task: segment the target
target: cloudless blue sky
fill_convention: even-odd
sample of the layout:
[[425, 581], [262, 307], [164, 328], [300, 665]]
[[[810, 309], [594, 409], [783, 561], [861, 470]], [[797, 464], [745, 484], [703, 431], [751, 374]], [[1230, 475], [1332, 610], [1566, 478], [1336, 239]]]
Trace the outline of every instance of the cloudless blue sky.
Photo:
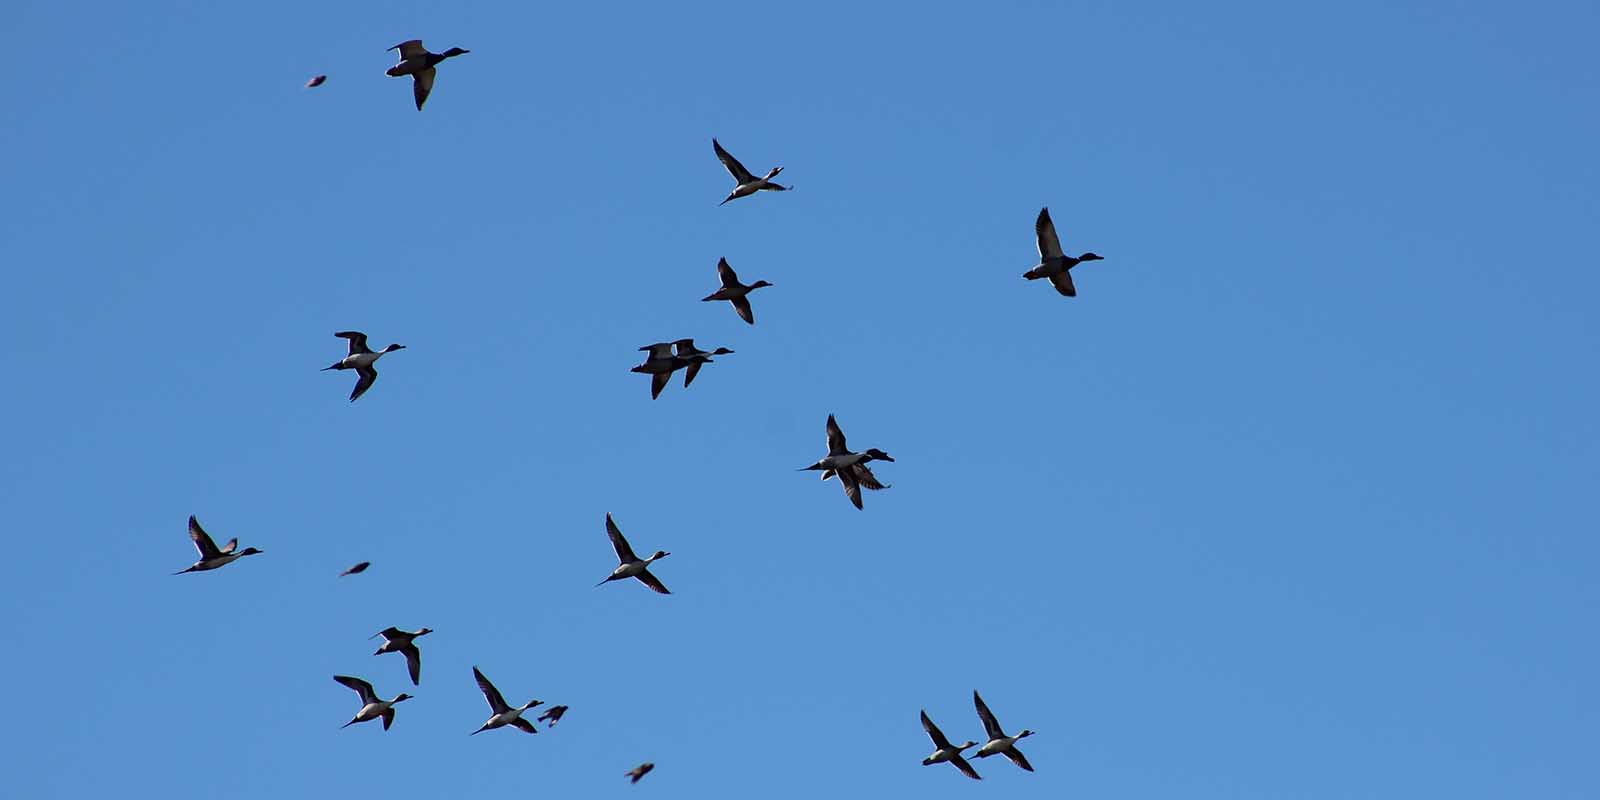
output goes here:
[[[0, 324], [4, 430], [0, 771], [10, 798], [569, 796], [574, 797], [1594, 798], [1600, 662], [1595, 511], [1600, 100], [1595, 3], [1002, 3], [968, 4], [90, 3], [13, 0], [4, 8], [10, 79], [0, 85]], [[1034, 775], [986, 758], [981, 784], [919, 761], [932, 749], [916, 718], [924, 707], [953, 739], [980, 738], [975, 687], [1010, 729], [1026, 728]], [[862, 513], [811, 472], [832, 411], [854, 444], [893, 453]], [[651, 402], [636, 347], [683, 336], [737, 351]], [[489, 713], [469, 674], [476, 663], [512, 698], [573, 707], [554, 731], [468, 735]], [[1035, 263], [1033, 218], [1048, 204], [1069, 252], [1094, 249], [1071, 301], [1019, 275]], [[664, 598], [633, 582], [591, 588], [616, 565], [602, 525], [609, 510], [640, 552], [666, 548]], [[412, 37], [473, 52], [445, 63], [424, 113], [383, 48]], [[353, 406], [351, 373], [317, 372], [345, 352], [335, 330], [406, 344]], [[715, 205], [732, 186], [710, 149], [713, 135], [757, 173], [780, 163], [795, 191]], [[192, 512], [215, 534], [266, 551], [216, 572], [170, 577], [195, 558], [184, 528]], [[332, 674], [366, 676], [384, 696], [414, 691], [388, 733], [374, 723], [338, 730], [359, 705]], [[387, 626], [429, 627], [420, 688], [366, 636]], [[720, 256], [761, 289], [750, 328], [711, 293]], [[644, 759], [659, 768], [636, 787], [621, 774]]]

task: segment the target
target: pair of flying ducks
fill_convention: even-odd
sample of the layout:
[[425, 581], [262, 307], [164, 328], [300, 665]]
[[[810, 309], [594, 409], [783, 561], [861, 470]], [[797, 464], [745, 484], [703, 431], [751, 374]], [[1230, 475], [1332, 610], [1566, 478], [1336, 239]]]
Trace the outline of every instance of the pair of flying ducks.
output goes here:
[[[1034, 734], [1031, 730], [1024, 729], [1015, 736], [1008, 736], [979, 694], [975, 690], [973, 694], [975, 708], [985, 728], [989, 741], [978, 750], [977, 757], [984, 758], [997, 754], [1003, 754], [1018, 766], [1029, 772], [1034, 771], [1021, 751], [1015, 746], [1018, 741]], [[940, 763], [950, 763], [968, 777], [979, 781], [981, 777], [965, 759], [962, 754], [964, 750], [979, 745], [974, 741], [969, 741], [959, 746], [953, 745], [937, 726], [932, 722], [925, 710], [921, 712], [922, 725], [936, 747], [935, 751], [921, 762], [924, 766]]]
[[[496, 687], [474, 665], [472, 673], [493, 714], [472, 735], [488, 730], [511, 726], [530, 734], [538, 733], [534, 724], [521, 716], [526, 711], [543, 703], [537, 698], [517, 707], [510, 706]], [[388, 730], [394, 720], [396, 704], [413, 697], [403, 692], [390, 700], [382, 700], [368, 681], [351, 676], [335, 675], [334, 680], [358, 693], [362, 706], [355, 716], [342, 727], [382, 718], [384, 730]], [[567, 710], [567, 706], [555, 706], [537, 718], [553, 726]]]
[[702, 351], [695, 346], [694, 340], [685, 338], [671, 342], [659, 342], [638, 348], [648, 353], [644, 362], [630, 369], [632, 372], [652, 375], [651, 398], [656, 399], [669, 382], [672, 373], [680, 369], [685, 369], [684, 387], [689, 387], [703, 364], [712, 363], [712, 356], [732, 354], [731, 348], [719, 347], [713, 351]]

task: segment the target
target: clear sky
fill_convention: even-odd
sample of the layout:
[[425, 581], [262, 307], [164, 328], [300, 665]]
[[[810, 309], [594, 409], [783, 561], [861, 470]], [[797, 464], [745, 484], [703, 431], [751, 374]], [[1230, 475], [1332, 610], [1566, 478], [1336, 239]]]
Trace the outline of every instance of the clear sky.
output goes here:
[[[99, 3], [10, 0], [0, 166], [0, 414], [4, 419], [0, 770], [8, 797], [204, 798], [526, 796], [577, 797], [1500, 798], [1593, 798], [1600, 712], [1596, 517], [1599, 77], [1595, 3], [1081, 3], [536, 4], [512, 2]], [[924, 707], [953, 739], [981, 738], [974, 688], [1025, 741], [1035, 774], [986, 758], [981, 785], [921, 760], [932, 748], [916, 719]], [[863, 511], [801, 467], [821, 456], [830, 411], [856, 445], [893, 453]], [[737, 351], [651, 402], [636, 347], [683, 336]], [[1069, 252], [1096, 250], [1071, 301], [1019, 276], [1035, 263], [1033, 219], [1048, 204]], [[489, 713], [469, 673], [478, 664], [510, 698], [572, 706], [554, 731], [469, 734]], [[352, 406], [353, 374], [317, 371], [345, 353], [332, 332], [352, 328], [409, 348], [384, 360], [376, 387]], [[591, 587], [616, 565], [602, 523], [609, 510], [640, 551], [664, 550], [665, 598], [634, 582]], [[412, 37], [473, 52], [445, 63], [424, 113], [384, 48]], [[757, 173], [780, 163], [795, 191], [716, 205], [732, 185], [710, 150], [714, 135]], [[170, 577], [195, 558], [184, 529], [191, 512], [216, 534], [266, 551], [216, 572]], [[335, 672], [411, 693], [392, 730], [343, 724], [358, 706]], [[420, 688], [366, 637], [387, 626], [428, 627]], [[711, 302], [719, 256], [753, 282], [756, 327]], [[645, 759], [659, 768], [635, 788], [621, 774]]]

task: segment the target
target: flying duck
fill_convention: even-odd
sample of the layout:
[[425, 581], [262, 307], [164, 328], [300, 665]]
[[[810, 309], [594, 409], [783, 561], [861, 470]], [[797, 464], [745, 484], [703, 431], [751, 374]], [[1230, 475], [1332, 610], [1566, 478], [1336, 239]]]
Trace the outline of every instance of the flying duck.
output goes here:
[[723, 257], [719, 262], [717, 268], [722, 287], [711, 295], [704, 297], [702, 301], [712, 301], [725, 300], [730, 301], [741, 319], [752, 325], [754, 324], [753, 312], [747, 296], [753, 290], [774, 285], [764, 280], [759, 280], [750, 285], [741, 284], [736, 273]]
[[965, 776], [980, 781], [981, 777], [965, 759], [962, 754], [964, 750], [975, 746], [979, 743], [970, 740], [959, 746], [954, 746], [931, 720], [924, 710], [921, 714], [922, 725], [936, 746], [936, 750], [921, 762], [924, 766], [947, 762], [957, 767]]
[[1054, 225], [1047, 207], [1041, 209], [1036, 222], [1037, 245], [1041, 260], [1039, 264], [1023, 274], [1024, 279], [1033, 280], [1048, 277], [1061, 296], [1076, 297], [1076, 290], [1070, 275], [1070, 269], [1082, 262], [1104, 259], [1093, 252], [1086, 252], [1075, 258], [1064, 254]]
[[431, 628], [424, 627], [415, 632], [407, 632], [394, 627], [389, 627], [368, 638], [384, 637], [386, 641], [373, 655], [398, 652], [404, 654], [409, 674], [414, 685], [420, 685], [420, 652], [414, 643], [414, 639], [432, 632]]
[[562, 717], [565, 714], [569, 707], [565, 705], [556, 705], [549, 708], [536, 719], [547, 722], [547, 727], [553, 727]]
[[366, 334], [355, 331], [336, 332], [335, 337], [347, 339], [349, 352], [346, 357], [320, 371], [356, 369], [358, 376], [358, 381], [349, 398], [352, 403], [365, 393], [373, 384], [378, 376], [374, 363], [385, 354], [405, 349], [403, 344], [391, 344], [379, 352], [374, 352], [368, 347]]
[[340, 573], [340, 577], [343, 577], [358, 574], [363, 572], [369, 567], [371, 562], [363, 561], [352, 566], [346, 570]]
[[651, 398], [655, 400], [670, 381], [671, 372], [688, 366], [688, 362], [673, 355], [673, 342], [659, 342], [638, 348], [642, 351], [648, 351], [645, 362], [630, 369], [632, 372], [652, 375]]
[[693, 339], [680, 339], [673, 343], [677, 347], [676, 357], [686, 363], [684, 387], [688, 388], [704, 363], [711, 363], [711, 356], [718, 356], [734, 353], [731, 349], [720, 347], [713, 351], [703, 351], [696, 348]]
[[334, 680], [358, 693], [363, 704], [357, 714], [341, 728], [354, 724], [379, 718], [383, 718], [383, 729], [388, 730], [395, 716], [394, 705], [411, 698], [408, 694], [402, 693], [388, 701], [381, 700], [376, 694], [372, 685], [366, 681], [355, 677], [340, 675], [334, 675]]
[[845, 436], [837, 424], [833, 414], [829, 414], [826, 429], [829, 454], [803, 470], [822, 470], [821, 480], [825, 480], [837, 475], [849, 500], [859, 509], [863, 509], [860, 489], [881, 490], [889, 487], [880, 483], [867, 465], [868, 461], [879, 460], [892, 462], [896, 460], [878, 448], [871, 448], [859, 453], [848, 451]]
[[718, 158], [737, 183], [736, 187], [718, 206], [733, 200], [754, 194], [761, 190], [786, 191], [792, 188], [769, 182], [784, 169], [781, 165], [773, 168], [762, 178], [757, 178], [752, 174], [736, 159], [723, 148], [717, 140], [713, 138], [714, 149]]
[[309, 79], [305, 86], [307, 88], [314, 88], [323, 84], [327, 80], [327, 75], [320, 74]]
[[481, 727], [470, 735], [510, 725], [529, 734], [536, 734], [537, 730], [531, 722], [521, 717], [522, 713], [528, 709], [541, 704], [539, 700], [532, 700], [520, 707], [510, 707], [496, 687], [474, 665], [473, 672], [477, 684], [492, 710], [492, 715]]
[[976, 756], [983, 758], [997, 754], [1003, 754], [1018, 766], [1027, 771], [1034, 771], [1020, 750], [1014, 746], [1016, 742], [1034, 734], [1031, 730], [1025, 729], [1015, 736], [1007, 736], [994, 716], [975, 689], [974, 695], [975, 706], [990, 740], [979, 749]]
[[245, 556], [257, 554], [264, 552], [253, 547], [235, 553], [238, 543], [237, 537], [230, 540], [224, 547], [218, 548], [212, 539], [200, 525], [195, 516], [191, 515], [188, 522], [190, 538], [199, 552], [199, 560], [186, 569], [174, 574], [180, 574], [217, 569]]
[[636, 556], [609, 513], [606, 514], [606, 527], [609, 537], [621, 564], [606, 579], [596, 585], [597, 587], [611, 581], [636, 578], [656, 592], [662, 594], [670, 594], [669, 590], [649, 571], [649, 564], [671, 554], [660, 550], [647, 559], [641, 559]]
[[645, 762], [626, 772], [625, 775], [631, 779], [629, 783], [636, 784], [644, 776], [654, 769], [655, 765], [650, 762]]
[[387, 50], [399, 50], [400, 61], [385, 72], [392, 77], [411, 75], [414, 80], [414, 97], [417, 110], [421, 111], [432, 89], [436, 75], [436, 65], [446, 59], [471, 52], [455, 46], [442, 53], [433, 53], [426, 50], [420, 38], [399, 43]]

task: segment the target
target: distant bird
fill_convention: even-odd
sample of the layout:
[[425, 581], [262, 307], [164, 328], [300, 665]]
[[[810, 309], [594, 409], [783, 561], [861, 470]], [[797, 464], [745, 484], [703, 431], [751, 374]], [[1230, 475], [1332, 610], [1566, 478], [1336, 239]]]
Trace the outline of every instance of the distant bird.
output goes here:
[[674, 344], [687, 341], [692, 345], [692, 340], [678, 340], [678, 342], [660, 342], [640, 347], [639, 351], [648, 351], [645, 362], [630, 369], [630, 372], [652, 375], [651, 394], [652, 399], [656, 399], [664, 388], [669, 384], [672, 372], [687, 367], [690, 363], [672, 353]]
[[547, 727], [553, 727], [562, 717], [567, 711], [569, 707], [565, 705], [556, 705], [549, 708], [536, 719], [547, 722]]
[[340, 573], [340, 577], [348, 576], [363, 573], [372, 563], [367, 561], [362, 561], [352, 566], [346, 570]]
[[218, 548], [210, 536], [202, 529], [195, 516], [191, 515], [188, 523], [189, 535], [199, 553], [199, 560], [186, 569], [174, 574], [183, 574], [191, 572], [214, 570], [245, 556], [258, 554], [264, 551], [251, 547], [235, 553], [238, 543], [237, 538], [230, 539], [224, 547]]
[[1075, 258], [1064, 254], [1054, 225], [1046, 207], [1041, 209], [1036, 221], [1037, 244], [1041, 260], [1039, 264], [1023, 274], [1024, 279], [1033, 280], [1048, 277], [1061, 296], [1076, 297], [1076, 291], [1069, 271], [1081, 262], [1104, 259], [1093, 252], [1086, 252]]
[[317, 75], [312, 78], [305, 84], [306, 88], [314, 88], [320, 86], [326, 81], [328, 75]]
[[1027, 771], [1034, 771], [1020, 750], [1015, 747], [1015, 743], [1034, 734], [1031, 730], [1024, 729], [1017, 736], [1007, 736], [997, 720], [976, 690], [973, 694], [975, 706], [990, 740], [979, 749], [977, 756], [983, 758], [997, 754], [1003, 754], [1018, 766]]
[[631, 779], [629, 783], [634, 784], [638, 783], [640, 779], [654, 769], [655, 765], [650, 762], [645, 762], [626, 772], [625, 775]]
[[399, 43], [388, 50], [399, 50], [400, 61], [385, 72], [392, 77], [411, 75], [414, 80], [414, 97], [417, 110], [421, 111], [432, 89], [436, 76], [436, 65], [444, 60], [470, 52], [455, 46], [442, 53], [438, 54], [426, 51], [420, 38]]
[[922, 725], [936, 747], [935, 752], [922, 761], [923, 766], [941, 763], [950, 763], [957, 767], [964, 775], [976, 780], [981, 780], [981, 777], [965, 759], [962, 754], [964, 750], [979, 745], [974, 741], [969, 741], [959, 746], [954, 746], [931, 720], [924, 710], [921, 714]]
[[717, 157], [736, 181], [736, 187], [719, 205], [724, 204], [732, 200], [748, 196], [762, 190], [786, 191], [792, 188], [770, 182], [772, 178], [779, 174], [784, 168], [780, 166], [772, 168], [765, 177], [757, 178], [721, 146], [714, 137], [713, 144]]
[[836, 475], [849, 499], [858, 509], [862, 509], [861, 489], [879, 490], [890, 487], [879, 482], [867, 466], [868, 461], [877, 460], [892, 462], [896, 460], [878, 448], [871, 448], [859, 453], [851, 452], [848, 448], [845, 437], [833, 414], [827, 417], [826, 430], [829, 451], [828, 455], [802, 470], [822, 470], [821, 480], [826, 480]]
[[703, 301], [729, 300], [740, 317], [749, 324], [754, 325], [753, 312], [747, 295], [753, 290], [774, 285], [764, 280], [759, 280], [750, 285], [741, 284], [736, 273], [723, 257], [718, 264], [718, 272], [722, 287], [712, 294], [702, 299]]
[[542, 703], [538, 700], [531, 700], [520, 707], [510, 707], [496, 687], [474, 665], [473, 672], [477, 684], [492, 710], [492, 716], [477, 730], [470, 735], [510, 725], [529, 734], [536, 734], [537, 730], [533, 724], [520, 716], [525, 711]]
[[636, 556], [609, 513], [606, 514], [606, 527], [608, 535], [619, 559], [620, 563], [610, 576], [595, 586], [597, 587], [611, 581], [636, 578], [656, 592], [662, 594], [670, 594], [669, 590], [647, 569], [652, 562], [667, 557], [670, 553], [659, 550], [648, 559], [641, 559]]
[[359, 678], [349, 676], [335, 675], [334, 680], [358, 693], [363, 704], [358, 713], [342, 727], [379, 718], [383, 718], [383, 729], [388, 730], [395, 716], [394, 705], [412, 697], [404, 692], [389, 701], [381, 700], [376, 694], [371, 684]]
[[703, 364], [712, 362], [711, 356], [734, 354], [733, 350], [723, 347], [719, 347], [714, 351], [703, 351], [696, 348], [693, 339], [681, 339], [673, 343], [677, 349], [675, 355], [686, 363], [684, 385], [686, 389], [691, 384]]
[[430, 628], [424, 627], [415, 632], [407, 632], [391, 626], [368, 638], [384, 637], [386, 641], [373, 655], [381, 655], [387, 653], [401, 653], [405, 656], [409, 675], [414, 685], [420, 685], [420, 652], [414, 643], [415, 639], [432, 632]]
[[375, 362], [384, 355], [396, 351], [406, 349], [402, 344], [390, 344], [380, 352], [374, 352], [368, 347], [366, 334], [355, 331], [344, 331], [333, 334], [337, 337], [347, 339], [349, 352], [346, 357], [320, 371], [356, 369], [358, 376], [358, 381], [348, 399], [353, 402], [365, 393], [373, 384], [377, 378], [378, 374], [375, 368]]

